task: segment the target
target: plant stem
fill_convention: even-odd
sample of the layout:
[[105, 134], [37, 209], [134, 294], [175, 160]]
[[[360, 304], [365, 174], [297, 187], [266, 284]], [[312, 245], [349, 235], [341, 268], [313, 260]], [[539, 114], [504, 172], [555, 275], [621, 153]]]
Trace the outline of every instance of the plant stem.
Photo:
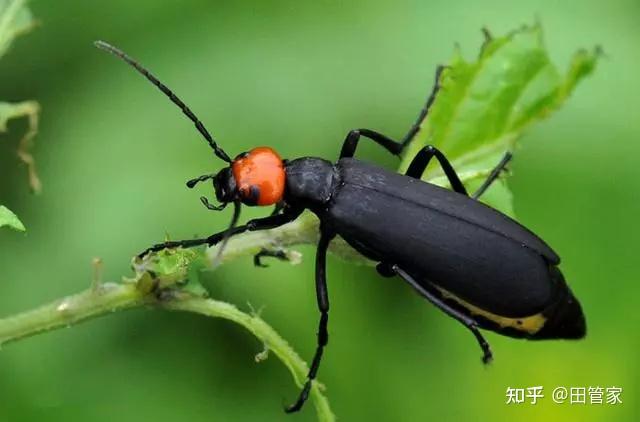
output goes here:
[[[152, 306], [164, 310], [193, 312], [208, 316], [226, 319], [241, 325], [255, 336], [284, 363], [291, 373], [297, 386], [302, 387], [309, 367], [283, 338], [271, 327], [258, 316], [245, 313], [228, 303], [202, 297], [181, 289], [177, 284], [165, 290], [149, 289], [149, 283], [142, 282], [140, 277], [119, 283], [95, 283], [87, 290], [19, 314], [0, 319], [0, 346], [40, 333], [76, 324], [90, 319], [122, 310], [143, 306]], [[255, 254], [263, 248], [280, 248], [296, 244], [313, 243], [317, 240], [317, 220], [308, 214], [295, 221], [282, 227], [262, 232], [246, 233], [235, 237], [229, 242], [222, 256], [222, 261], [227, 261], [241, 256]], [[335, 417], [331, 411], [328, 401], [320, 390], [319, 383], [314, 382], [310, 393], [320, 421], [334, 421]], [[217, 253], [214, 247], [207, 251], [208, 261], [212, 262]]]
[[142, 305], [145, 301], [145, 296], [137, 289], [135, 284], [106, 283], [93, 288], [22, 313], [2, 319], [0, 319], [0, 345], [4, 345], [39, 333], [64, 327], [112, 312]]
[[[160, 307], [165, 309], [198, 313], [210, 317], [219, 317], [230, 320], [244, 327], [265, 344], [266, 349], [273, 352], [290, 370], [298, 387], [302, 387], [308, 372], [308, 366], [283, 338], [270, 326], [256, 315], [250, 315], [238, 310], [235, 306], [228, 303], [196, 297], [173, 300], [162, 303]], [[333, 421], [335, 418], [330, 408], [327, 398], [321, 393], [318, 382], [314, 380], [311, 395], [320, 421]]]

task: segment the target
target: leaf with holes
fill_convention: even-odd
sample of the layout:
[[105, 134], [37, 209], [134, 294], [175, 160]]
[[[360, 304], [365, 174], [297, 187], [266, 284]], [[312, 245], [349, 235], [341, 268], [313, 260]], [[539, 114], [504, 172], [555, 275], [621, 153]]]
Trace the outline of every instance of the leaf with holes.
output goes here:
[[25, 101], [18, 103], [14, 103], [0, 102], [0, 133], [7, 131], [7, 124], [9, 120], [21, 118], [28, 118], [28, 126], [27, 130], [20, 140], [18, 145], [17, 154], [18, 158], [25, 164], [27, 168], [29, 185], [34, 192], [39, 193], [43, 187], [37, 174], [35, 161], [30, 151], [33, 145], [33, 139], [37, 133], [38, 129], [39, 114], [40, 108], [38, 103], [34, 101]]
[[[39, 106], [36, 101], [26, 101], [17, 103], [0, 102], [0, 132], [7, 132], [7, 121], [24, 117], [28, 118], [28, 127], [27, 131], [20, 141], [17, 152], [18, 157], [27, 167], [30, 187], [35, 192], [39, 192], [41, 188], [41, 183], [36, 172], [34, 159], [30, 152], [31, 145], [38, 128]], [[6, 53], [16, 37], [30, 30], [35, 25], [32, 15], [26, 4], [27, 0], [0, 0], [0, 58]]]
[[[492, 38], [488, 35], [477, 60], [472, 62], [465, 60], [457, 48], [449, 65], [444, 68], [439, 78], [440, 89], [426, 119], [420, 122], [419, 129], [411, 140], [405, 152], [400, 170], [405, 170], [418, 151], [427, 144], [433, 145], [445, 153], [471, 192], [478, 187], [507, 151], [513, 151], [517, 140], [528, 126], [542, 119], [561, 106], [571, 93], [579, 81], [592, 72], [599, 56], [599, 49], [589, 52], [582, 50], [576, 53], [567, 71], [562, 74], [552, 62], [543, 42], [541, 26], [537, 25], [532, 27], [525, 27], [504, 37]], [[495, 183], [482, 199], [506, 213], [513, 214], [510, 194], [504, 183]], [[435, 165], [427, 170], [422, 179], [442, 185], [447, 183], [441, 170]]]

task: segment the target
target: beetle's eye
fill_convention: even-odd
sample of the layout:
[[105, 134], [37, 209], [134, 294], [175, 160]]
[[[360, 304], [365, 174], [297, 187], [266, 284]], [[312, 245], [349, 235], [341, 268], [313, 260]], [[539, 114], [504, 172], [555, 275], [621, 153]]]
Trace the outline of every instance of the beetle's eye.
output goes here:
[[240, 188], [239, 191], [241, 197], [244, 203], [248, 205], [256, 205], [260, 197], [260, 188], [256, 185], [245, 185]]

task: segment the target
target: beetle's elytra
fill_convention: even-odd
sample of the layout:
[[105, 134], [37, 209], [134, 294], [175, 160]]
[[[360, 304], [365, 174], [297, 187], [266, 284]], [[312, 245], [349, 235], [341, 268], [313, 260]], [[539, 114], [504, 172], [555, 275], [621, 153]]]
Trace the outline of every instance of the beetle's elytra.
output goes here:
[[[288, 413], [299, 410], [306, 401], [328, 339], [327, 329], [329, 305], [325, 265], [327, 248], [334, 236], [339, 235], [358, 251], [378, 263], [378, 272], [385, 277], [398, 276], [445, 313], [462, 323], [473, 333], [483, 351], [483, 361], [488, 362], [492, 356], [490, 348], [478, 328], [488, 329], [507, 336], [534, 339], [578, 339], [585, 336], [586, 326], [581, 306], [567, 285], [558, 267], [560, 257], [543, 241], [516, 221], [477, 201], [510, 161], [511, 154], [507, 153], [476, 192], [470, 196], [446, 157], [433, 146], [424, 147], [415, 157], [404, 175], [394, 173], [377, 166], [353, 158], [361, 137], [368, 138], [397, 156], [416, 134], [437, 94], [441, 67], [437, 70], [435, 87], [416, 122], [400, 143], [369, 129], [353, 130], [347, 135], [337, 162], [311, 157], [283, 160], [270, 147], [259, 147], [231, 159], [217, 144], [201, 122], [179, 98], [141, 65], [113, 46], [99, 41], [96, 45], [122, 59], [135, 68], [171, 99], [195, 125], [219, 158], [230, 164], [217, 173], [204, 175], [186, 182], [189, 188], [211, 179], [219, 206], [212, 205], [206, 198], [200, 198], [208, 209], [220, 210], [230, 203], [234, 204], [234, 217], [228, 229], [205, 238], [160, 243], [143, 251], [140, 256], [167, 248], [214, 245], [242, 232], [274, 228], [293, 221], [307, 208], [320, 218], [320, 238], [317, 249], [315, 279], [320, 318], [317, 346], [306, 382], [296, 402], [287, 409]], [[421, 181], [421, 175], [433, 157], [439, 162], [451, 185], [452, 191]], [[268, 217], [253, 220], [236, 227], [241, 205], [276, 205], [275, 211]], [[279, 256], [276, 252], [265, 251], [259, 255]]]

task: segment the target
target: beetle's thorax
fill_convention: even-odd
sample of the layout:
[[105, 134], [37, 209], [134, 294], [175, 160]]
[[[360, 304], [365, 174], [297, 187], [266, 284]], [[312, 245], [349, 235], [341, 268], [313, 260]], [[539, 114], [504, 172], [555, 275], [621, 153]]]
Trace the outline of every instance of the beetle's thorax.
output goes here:
[[320, 158], [308, 157], [304, 157], [286, 162], [285, 170], [286, 176], [285, 201], [290, 204], [310, 209], [314, 211], [324, 207], [330, 200], [335, 190], [339, 184], [340, 179], [339, 174], [333, 163]]

